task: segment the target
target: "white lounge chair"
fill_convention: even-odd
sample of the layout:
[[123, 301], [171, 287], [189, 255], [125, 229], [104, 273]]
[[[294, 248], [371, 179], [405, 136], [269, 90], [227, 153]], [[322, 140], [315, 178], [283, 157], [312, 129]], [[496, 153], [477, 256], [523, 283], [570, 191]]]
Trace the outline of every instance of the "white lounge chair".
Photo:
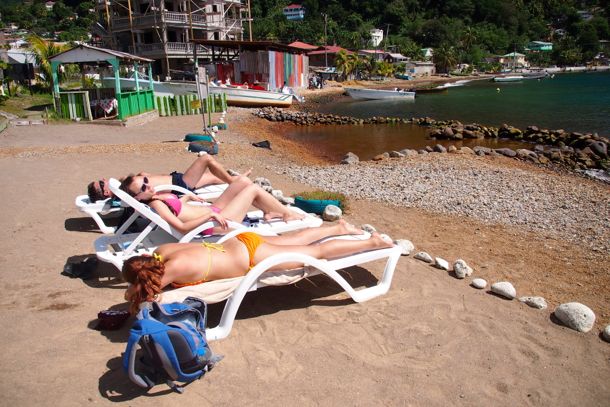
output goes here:
[[[94, 244], [97, 256], [99, 260], [113, 264], [120, 270], [124, 261], [128, 258], [133, 256], [150, 253], [161, 244], [173, 242], [189, 242], [196, 238], [201, 232], [215, 226], [215, 222], [207, 222], [189, 232], [184, 234], [174, 228], [147, 205], [140, 202], [119, 188], [120, 182], [112, 178], [108, 181], [111, 191], [124, 203], [132, 207], [135, 211], [128, 220], [118, 229], [114, 235], [105, 235], [98, 238]], [[248, 229], [263, 232], [281, 233], [311, 227], [319, 227], [323, 221], [315, 215], [307, 214], [295, 206], [290, 209], [305, 215], [303, 219], [285, 222], [279, 219], [268, 221], [262, 221], [262, 211], [248, 212], [248, 219], [256, 219], [260, 221], [243, 223], [229, 222], [229, 226], [234, 229]], [[150, 223], [139, 233], [125, 233], [131, 224], [139, 218], [146, 219]], [[186, 193], [191, 193], [176, 186], [164, 186], [165, 189], [182, 190]], [[211, 241], [220, 237], [205, 237]]]
[[[110, 226], [106, 224], [104, 219], [113, 216], [115, 217], [120, 215], [124, 208], [121, 206], [117, 206], [111, 198], [94, 202], [91, 202], [88, 195], [78, 195], [75, 200], [75, 204], [80, 211], [92, 217], [98, 226], [101, 232], [105, 234], [110, 234], [115, 233], [116, 227]], [[217, 185], [210, 185], [196, 190], [195, 193], [204, 199], [214, 199], [219, 197], [229, 185], [227, 184], [219, 184]], [[178, 191], [182, 193], [188, 190], [174, 186], [163, 185], [154, 189], [160, 191], [173, 187]]]
[[[299, 253], [283, 253], [272, 256], [259, 263], [249, 271], [246, 276], [213, 281], [163, 292], [159, 297], [159, 301], [163, 303], [182, 301], [187, 297], [191, 296], [202, 299], [208, 303], [215, 303], [228, 299], [226, 303], [218, 326], [206, 330], [207, 340], [215, 340], [222, 339], [228, 336], [232, 328], [237, 311], [246, 293], [267, 286], [286, 285], [314, 275], [324, 273], [337, 282], [351, 297], [355, 302], [363, 302], [384, 294], [389, 290], [396, 265], [401, 255], [401, 249], [397, 246], [387, 248], [367, 251], [339, 258], [321, 260]], [[349, 267], [387, 258], [383, 274], [376, 285], [356, 290], [336, 271]], [[280, 271], [267, 271], [272, 267], [287, 262], [302, 262], [306, 266], [302, 268]], [[370, 234], [334, 237], [342, 239], [368, 239]], [[236, 230], [224, 236], [217, 242], [221, 243], [243, 231]]]

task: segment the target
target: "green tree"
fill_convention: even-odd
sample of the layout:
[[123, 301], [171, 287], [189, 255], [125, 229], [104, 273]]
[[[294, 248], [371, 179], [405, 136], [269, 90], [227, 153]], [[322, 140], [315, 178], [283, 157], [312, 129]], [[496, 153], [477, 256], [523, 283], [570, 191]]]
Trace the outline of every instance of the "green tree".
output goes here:
[[599, 40], [596, 29], [590, 24], [583, 24], [577, 39], [577, 43], [581, 50], [584, 61], [590, 61], [596, 56], [600, 49]]
[[49, 58], [60, 53], [69, 48], [67, 45], [59, 46], [49, 41], [47, 41], [32, 33], [27, 39], [30, 45], [30, 49], [34, 54], [36, 62], [44, 76], [43, 81], [44, 87], [50, 88], [52, 83], [51, 66]]
[[448, 73], [457, 63], [457, 58], [455, 49], [447, 44], [444, 44], [434, 49], [433, 60], [437, 71], [443, 73]]

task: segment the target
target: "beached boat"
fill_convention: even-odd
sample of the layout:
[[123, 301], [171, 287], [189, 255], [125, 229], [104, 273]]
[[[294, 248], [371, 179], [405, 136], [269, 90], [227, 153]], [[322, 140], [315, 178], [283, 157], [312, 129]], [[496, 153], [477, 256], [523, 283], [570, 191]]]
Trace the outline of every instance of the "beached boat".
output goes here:
[[396, 74], [393, 76], [397, 79], [407, 80], [411, 80], [413, 79], [412, 76], [411, 76], [407, 74]]
[[[257, 107], [268, 106], [283, 107], [287, 107], [291, 105], [293, 100], [293, 95], [269, 91], [243, 88], [232, 86], [214, 86], [210, 85], [209, 90], [210, 94], [226, 94], [227, 98], [227, 103], [232, 106]], [[171, 81], [165, 82], [153, 81], [154, 90], [155, 96], [170, 96], [190, 94], [197, 95], [197, 88], [195, 82], [187, 81]], [[131, 78], [120, 78], [120, 83], [121, 89], [135, 89], [135, 79]], [[104, 86], [114, 87], [114, 78], [103, 78]], [[148, 88], [148, 79], [140, 79], [139, 84], [140, 88]]]
[[415, 97], [416, 92], [412, 91], [398, 90], [384, 90], [376, 89], [354, 88], [344, 88], [347, 92], [353, 99], [362, 100], [373, 100], [390, 99], [413, 100]]
[[521, 81], [525, 78], [524, 77], [523, 75], [509, 75], [505, 76], [498, 76], [493, 78], [494, 83], [495, 82], [516, 82]]

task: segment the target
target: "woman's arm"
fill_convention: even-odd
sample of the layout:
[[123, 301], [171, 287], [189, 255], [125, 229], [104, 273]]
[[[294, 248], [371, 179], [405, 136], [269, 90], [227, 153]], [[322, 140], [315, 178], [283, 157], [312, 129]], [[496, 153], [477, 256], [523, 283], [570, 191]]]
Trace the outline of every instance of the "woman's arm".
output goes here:
[[170, 226], [184, 234], [188, 233], [189, 231], [213, 218], [217, 220], [222, 225], [226, 225], [226, 220], [221, 216], [204, 207], [201, 209], [205, 211], [203, 215], [185, 222], [181, 220], [171, 212], [169, 208], [161, 201], [157, 200], [153, 200], [149, 205], [165, 220], [167, 221]]

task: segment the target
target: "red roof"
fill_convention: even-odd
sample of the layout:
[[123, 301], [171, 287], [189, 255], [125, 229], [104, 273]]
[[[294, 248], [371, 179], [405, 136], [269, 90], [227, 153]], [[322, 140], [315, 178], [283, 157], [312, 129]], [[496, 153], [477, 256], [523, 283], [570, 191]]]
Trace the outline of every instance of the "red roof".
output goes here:
[[349, 54], [353, 53], [352, 52], [348, 50], [338, 46], [331, 46], [321, 47], [324, 49], [309, 52], [306, 54], [311, 55], [322, 54], [326, 53], [330, 53], [332, 54], [337, 53], [342, 50]]
[[296, 4], [291, 4], [287, 6], [283, 9], [301, 8], [302, 8], [302, 5]]
[[316, 50], [321, 47], [313, 45], [298, 41], [296, 41], [291, 43], [290, 42], [289, 46], [306, 50]]

